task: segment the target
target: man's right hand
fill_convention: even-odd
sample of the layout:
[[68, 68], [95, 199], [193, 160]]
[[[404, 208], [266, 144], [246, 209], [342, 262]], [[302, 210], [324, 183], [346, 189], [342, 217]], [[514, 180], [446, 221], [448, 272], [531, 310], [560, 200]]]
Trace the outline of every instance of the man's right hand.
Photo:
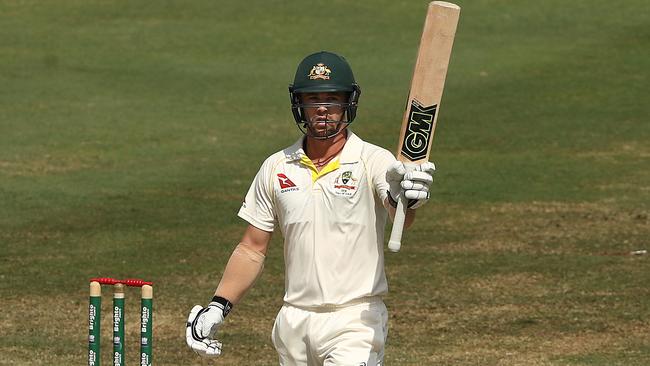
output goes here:
[[189, 315], [187, 323], [186, 334], [186, 339], [188, 346], [194, 350], [198, 354], [205, 357], [215, 357], [221, 355], [222, 343], [213, 338], [217, 330], [224, 320], [230, 309], [229, 307], [217, 302], [212, 301], [208, 306], [204, 308], [199, 305], [194, 306]]

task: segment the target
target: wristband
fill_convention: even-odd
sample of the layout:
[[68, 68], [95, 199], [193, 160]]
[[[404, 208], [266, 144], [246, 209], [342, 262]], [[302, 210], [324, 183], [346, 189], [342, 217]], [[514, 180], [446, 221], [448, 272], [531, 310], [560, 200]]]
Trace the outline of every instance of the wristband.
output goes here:
[[222, 309], [224, 318], [228, 315], [231, 310], [233, 306], [233, 304], [228, 300], [222, 297], [218, 296], [215, 295], [212, 299], [211, 303], [217, 303], [221, 305], [222, 305]]
[[[389, 190], [388, 195], [388, 201], [390, 205], [394, 208], [397, 208], [397, 201], [394, 199], [393, 198]], [[410, 208], [415, 205], [418, 201], [419, 200], [408, 200], [407, 208]]]
[[393, 197], [392, 196], [389, 190], [388, 193], [388, 201], [390, 205], [394, 208], [398, 207], [397, 206], [397, 203]]

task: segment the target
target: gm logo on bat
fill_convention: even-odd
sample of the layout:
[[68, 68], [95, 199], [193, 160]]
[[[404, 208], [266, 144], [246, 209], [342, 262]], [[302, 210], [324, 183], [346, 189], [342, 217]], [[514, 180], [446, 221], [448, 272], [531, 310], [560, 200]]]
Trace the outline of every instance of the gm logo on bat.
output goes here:
[[412, 161], [426, 158], [433, 128], [433, 124], [437, 108], [437, 104], [429, 106], [423, 106], [417, 100], [413, 99], [411, 103], [409, 114], [408, 124], [406, 129], [402, 146], [401, 154]]

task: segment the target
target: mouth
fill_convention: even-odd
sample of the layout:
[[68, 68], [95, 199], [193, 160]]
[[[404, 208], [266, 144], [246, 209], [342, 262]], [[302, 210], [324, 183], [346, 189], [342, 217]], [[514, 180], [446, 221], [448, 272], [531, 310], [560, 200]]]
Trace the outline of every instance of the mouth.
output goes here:
[[335, 127], [338, 123], [338, 121], [330, 120], [325, 116], [315, 116], [310, 122], [310, 124], [313, 128], [322, 129], [330, 127]]
[[319, 139], [327, 139], [335, 136], [344, 129], [347, 124], [346, 122], [334, 120], [330, 120], [323, 116], [324, 117], [316, 117], [312, 118], [309, 122], [305, 122], [302, 126], [301, 130], [306, 134], [314, 138]]
[[311, 128], [317, 131], [329, 131], [338, 129], [339, 123], [338, 121], [324, 120], [320, 120], [318, 121], [314, 121], [310, 123]]

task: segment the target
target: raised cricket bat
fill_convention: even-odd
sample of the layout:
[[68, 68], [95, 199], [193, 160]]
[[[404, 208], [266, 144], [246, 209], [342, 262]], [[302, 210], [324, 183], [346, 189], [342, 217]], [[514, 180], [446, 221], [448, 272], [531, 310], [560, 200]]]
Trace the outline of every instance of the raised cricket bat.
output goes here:
[[[434, 1], [429, 4], [420, 43], [405, 112], [403, 119], [396, 158], [405, 163], [408, 171], [410, 166], [428, 161], [433, 137], [435, 129], [452, 47], [460, 13], [460, 7], [452, 3], [440, 1]], [[407, 205], [407, 200], [402, 194], [398, 202], [388, 246], [389, 250], [397, 253], [400, 249]]]

